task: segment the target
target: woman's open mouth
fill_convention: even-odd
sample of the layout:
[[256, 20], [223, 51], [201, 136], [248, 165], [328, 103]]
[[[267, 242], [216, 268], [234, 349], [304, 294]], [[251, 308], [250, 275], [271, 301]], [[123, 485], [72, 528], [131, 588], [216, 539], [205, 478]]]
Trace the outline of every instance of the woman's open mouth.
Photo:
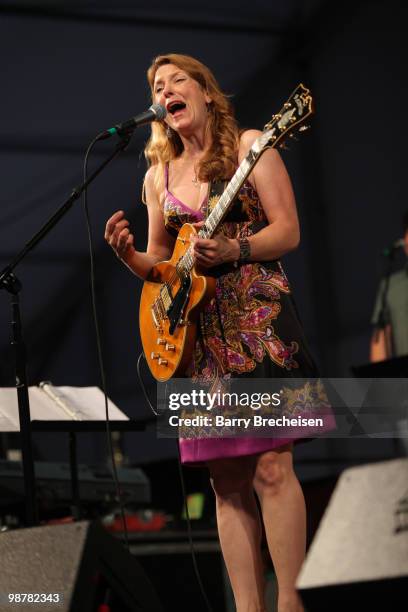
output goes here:
[[183, 102], [179, 101], [175, 101], [171, 103], [170, 103], [167, 108], [168, 113], [172, 115], [174, 117], [178, 115], [185, 110], [186, 106], [187, 105]]

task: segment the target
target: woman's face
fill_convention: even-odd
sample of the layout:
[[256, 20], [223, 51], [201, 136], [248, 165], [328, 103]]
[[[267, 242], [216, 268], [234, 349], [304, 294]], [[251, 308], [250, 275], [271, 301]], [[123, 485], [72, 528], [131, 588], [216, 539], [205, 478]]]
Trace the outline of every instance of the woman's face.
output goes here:
[[183, 70], [172, 64], [167, 64], [158, 68], [155, 76], [154, 85], [154, 102], [162, 105], [167, 109], [166, 123], [173, 129], [182, 134], [189, 134], [205, 126], [207, 119], [207, 104], [211, 103], [211, 99], [198, 83]]

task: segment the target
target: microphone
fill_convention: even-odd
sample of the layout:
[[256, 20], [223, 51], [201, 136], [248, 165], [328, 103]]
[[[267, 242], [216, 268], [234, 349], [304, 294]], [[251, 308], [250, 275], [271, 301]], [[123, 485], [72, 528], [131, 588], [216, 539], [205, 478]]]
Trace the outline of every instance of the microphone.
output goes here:
[[148, 110], [122, 123], [116, 125], [101, 133], [97, 138], [100, 140], [106, 139], [116, 134], [120, 136], [125, 135], [130, 133], [139, 126], [155, 121], [159, 121], [165, 118], [167, 112], [164, 106], [157, 104], [153, 104]]
[[389, 247], [384, 249], [383, 251], [383, 255], [387, 257], [388, 257], [394, 254], [394, 251], [399, 250], [397, 249], [402, 248], [406, 245], [404, 239], [398, 239]]

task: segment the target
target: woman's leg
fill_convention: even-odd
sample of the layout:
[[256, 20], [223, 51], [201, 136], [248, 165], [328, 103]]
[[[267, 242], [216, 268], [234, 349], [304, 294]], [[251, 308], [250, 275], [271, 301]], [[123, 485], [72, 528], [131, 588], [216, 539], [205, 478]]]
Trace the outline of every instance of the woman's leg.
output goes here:
[[256, 457], [238, 457], [236, 458], [211, 461], [208, 465], [211, 476], [211, 481], [216, 497], [216, 507], [219, 536], [224, 559], [226, 565], [234, 595], [237, 612], [265, 612], [263, 573], [262, 561], [260, 551], [261, 529], [260, 519], [253, 488], [253, 481]]
[[292, 445], [285, 445], [273, 451], [269, 451], [259, 456], [254, 477], [254, 487], [259, 498], [268, 545], [274, 566], [278, 584], [278, 612], [303, 612], [303, 607], [295, 589], [295, 582], [305, 556], [306, 538], [306, 513], [303, 493], [297, 478], [293, 470], [292, 455]]

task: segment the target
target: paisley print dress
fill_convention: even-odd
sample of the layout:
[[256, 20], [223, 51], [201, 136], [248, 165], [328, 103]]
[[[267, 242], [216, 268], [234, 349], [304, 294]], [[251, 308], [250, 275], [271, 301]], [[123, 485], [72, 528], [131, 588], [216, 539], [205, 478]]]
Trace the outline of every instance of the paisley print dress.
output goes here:
[[[200, 314], [199, 329], [193, 359], [187, 375], [200, 382], [225, 376], [257, 378], [313, 378], [317, 376], [316, 368], [308, 349], [287, 278], [279, 260], [267, 262], [251, 262], [236, 267], [232, 264], [225, 264], [210, 269], [207, 273], [216, 278], [216, 295]], [[180, 439], [181, 458], [184, 463], [198, 463], [220, 458], [257, 454], [291, 442], [294, 438], [253, 438], [249, 437], [225, 438], [194, 437], [193, 439]], [[231, 238], [250, 237], [268, 224], [260, 199], [250, 183], [245, 183], [221, 227], [224, 234]], [[175, 237], [184, 223], [194, 223], [204, 220], [211, 210], [211, 202], [204, 201], [199, 210], [193, 210], [176, 198], [168, 189], [168, 169], [166, 168], [165, 185], [164, 218], [166, 230]]]

